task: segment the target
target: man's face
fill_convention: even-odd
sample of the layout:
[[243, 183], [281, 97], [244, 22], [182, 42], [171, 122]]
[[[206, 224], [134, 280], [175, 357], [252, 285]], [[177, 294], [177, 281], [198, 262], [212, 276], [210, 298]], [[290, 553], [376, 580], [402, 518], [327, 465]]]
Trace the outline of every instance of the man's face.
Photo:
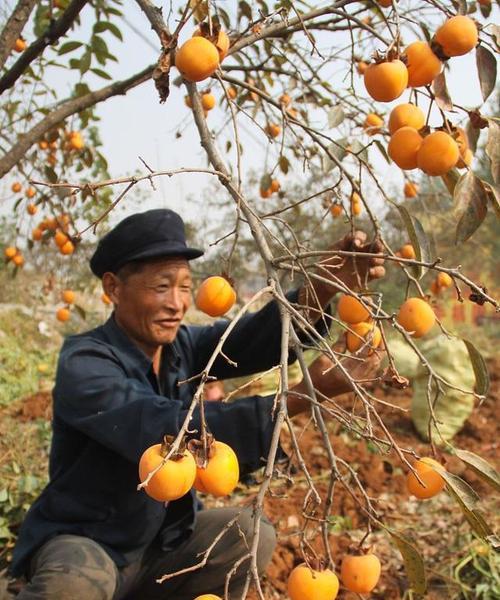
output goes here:
[[192, 301], [192, 281], [188, 260], [177, 257], [163, 259], [146, 264], [137, 272], [121, 277], [107, 272], [103, 278], [103, 284], [106, 292], [114, 303], [116, 321], [148, 356], [152, 356], [159, 346], [173, 342], [183, 318]]

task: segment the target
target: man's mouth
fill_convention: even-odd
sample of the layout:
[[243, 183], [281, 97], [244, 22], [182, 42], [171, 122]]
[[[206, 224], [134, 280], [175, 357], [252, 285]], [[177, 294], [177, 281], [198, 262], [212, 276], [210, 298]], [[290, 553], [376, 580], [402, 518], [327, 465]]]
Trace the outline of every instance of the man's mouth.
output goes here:
[[161, 327], [169, 328], [174, 327], [179, 325], [180, 321], [180, 319], [163, 319], [159, 320], [156, 320], [155, 323], [159, 325]]

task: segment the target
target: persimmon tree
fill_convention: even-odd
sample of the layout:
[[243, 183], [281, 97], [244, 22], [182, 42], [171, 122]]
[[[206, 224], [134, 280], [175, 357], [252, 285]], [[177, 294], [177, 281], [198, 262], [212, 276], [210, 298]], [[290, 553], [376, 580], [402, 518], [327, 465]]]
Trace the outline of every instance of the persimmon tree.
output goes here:
[[[498, 490], [499, 476], [482, 458], [460, 450], [442, 438], [433, 408], [448, 388], [482, 401], [488, 391], [488, 373], [479, 349], [465, 339], [476, 378], [475, 389], [462, 389], [436, 372], [415, 341], [437, 326], [450, 336], [433, 312], [433, 299], [421, 280], [432, 272], [436, 290], [449, 287], [460, 302], [489, 303], [498, 312], [499, 300], [479, 281], [472, 281], [458, 264], [447, 264], [433, 253], [428, 233], [406, 199], [425, 189], [430, 203], [433, 195], [452, 204], [455, 244], [464, 244], [478, 232], [488, 213], [500, 215], [498, 188], [499, 169], [498, 122], [488, 103], [495, 86], [499, 28], [490, 22], [491, 3], [422, 1], [417, 12], [410, 2], [337, 0], [314, 7], [303, 1], [239, 1], [236, 6], [198, 0], [158, 7], [148, 0], [136, 0], [143, 13], [143, 32], [159, 43], [158, 61], [137, 73], [93, 91], [85, 81], [89, 73], [108, 80], [107, 65], [115, 60], [105, 41], [111, 36], [122, 40], [120, 3], [74, 0], [70, 2], [18, 2], [0, 34], [0, 101], [5, 114], [0, 175], [17, 172], [34, 191], [34, 205], [45, 217], [29, 235], [28, 245], [54, 243], [73, 260], [88, 229], [97, 227], [117, 204], [126, 204], [129, 192], [142, 183], [152, 186], [157, 178], [195, 171], [211, 175], [223, 200], [226, 229], [215, 241], [228, 278], [242, 238], [260, 258], [267, 285], [231, 313], [232, 322], [199, 379], [199, 386], [178, 436], [163, 446], [160, 462], [156, 448], [149, 473], [142, 472], [139, 488], [147, 490], [161, 470], [185, 452], [185, 438], [193, 411], [203, 411], [203, 389], [217, 354], [225, 357], [223, 344], [236, 322], [267, 294], [279, 303], [282, 326], [280, 380], [276, 398], [276, 425], [261, 487], [253, 500], [256, 537], [246, 556], [250, 569], [245, 594], [252, 582], [260, 598], [264, 597], [257, 573], [256, 552], [264, 497], [290, 473], [280, 474], [275, 463], [281, 429], [288, 428], [295, 460], [309, 485], [304, 496], [301, 553], [307, 566], [324, 572], [315, 578], [307, 568], [291, 574], [289, 593], [293, 600], [300, 599], [295, 586], [325, 584], [332, 599], [339, 589], [327, 535], [332, 499], [338, 485], [347, 488], [367, 521], [367, 536], [374, 528], [387, 530], [404, 557], [412, 590], [419, 595], [426, 590], [424, 566], [415, 541], [386, 523], [353, 467], [334, 453], [326, 423], [332, 419], [375, 445], [380, 452], [394, 452], [409, 475], [411, 491], [447, 489], [478, 536], [495, 545], [494, 533], [477, 507], [477, 493], [443, 466], [443, 444]], [[155, 172], [145, 163], [142, 175], [109, 178], [96, 126], [99, 103], [153, 79], [150, 101], [164, 103], [171, 119], [181, 121], [189, 112], [209, 165], [204, 169], [191, 164], [180, 170]], [[377, 382], [400, 388], [410, 385], [393, 360], [390, 341], [392, 335], [404, 339], [428, 373], [430, 458], [418, 458], [413, 448], [401, 447], [379, 414], [373, 383], [349, 372], [345, 366], [385, 347], [389, 364]], [[287, 411], [289, 351], [298, 355], [315, 426], [320, 430], [332, 473], [326, 495], [317, 489]], [[387, 309], [391, 301], [361, 276], [353, 287], [335, 276], [346, 260], [360, 258], [359, 244], [333, 246], [323, 243], [333, 222], [338, 233], [354, 235], [360, 224], [373, 240], [372, 252], [363, 254], [387, 262], [389, 275], [403, 279], [406, 297], [397, 310]], [[347, 379], [357, 406], [350, 413], [314, 388], [303, 351], [312, 347], [323, 357], [325, 369], [338, 369]], [[475, 53], [482, 106], [465, 107], [448, 93], [446, 80], [458, 56]], [[60, 100], [56, 91], [44, 85], [44, 72], [61, 66], [81, 74], [71, 97]], [[255, 183], [246, 168], [245, 141], [250, 133], [263, 150], [262, 174]], [[214, 446], [203, 417], [199, 444], [194, 451], [198, 470], [208, 466]], [[403, 247], [393, 247], [383, 222], [389, 208], [408, 241]], [[23, 268], [22, 249], [22, 229], [5, 250], [9, 267]], [[336, 311], [325, 311], [316, 293], [319, 283], [342, 295]], [[333, 347], [313, 327], [319, 319], [346, 332]], [[89, 40], [81, 41], [71, 35], [78, 22], [92, 14], [94, 20]], [[174, 113], [169, 98], [171, 85], [184, 86], [187, 106]], [[284, 279], [301, 280], [303, 289], [297, 302], [291, 303], [284, 292]], [[478, 172], [473, 158], [479, 141], [484, 144], [490, 173]], [[389, 190], [380, 176], [393, 162], [402, 169]], [[343, 583], [349, 589], [357, 560], [345, 560]], [[36, 38], [25, 47], [22, 42], [26, 25], [30, 23]], [[323, 541], [321, 555], [310, 544], [314, 534]], [[309, 179], [307, 187], [292, 185], [302, 177]], [[212, 545], [192, 571], [204, 565]], [[381, 571], [374, 556], [372, 574]]]

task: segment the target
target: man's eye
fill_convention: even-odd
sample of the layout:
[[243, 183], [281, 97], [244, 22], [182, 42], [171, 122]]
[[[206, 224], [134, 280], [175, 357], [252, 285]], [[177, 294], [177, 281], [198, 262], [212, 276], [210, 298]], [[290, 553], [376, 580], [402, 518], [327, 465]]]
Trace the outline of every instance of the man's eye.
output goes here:
[[184, 285], [186, 286], [181, 286], [181, 290], [183, 291], [190, 292], [192, 291], [192, 286], [190, 285]]
[[155, 291], [158, 293], [164, 293], [169, 289], [168, 286], [159, 286], [155, 288]]

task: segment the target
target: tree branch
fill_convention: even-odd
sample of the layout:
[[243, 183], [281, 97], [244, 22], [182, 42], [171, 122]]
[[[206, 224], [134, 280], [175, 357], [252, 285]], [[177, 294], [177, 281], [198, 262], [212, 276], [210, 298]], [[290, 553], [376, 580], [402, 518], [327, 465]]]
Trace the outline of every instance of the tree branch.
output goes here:
[[38, 2], [35, 0], [19, 0], [15, 9], [7, 20], [3, 29], [0, 35], [0, 69], [3, 67], [8, 57], [11, 53], [16, 40], [18, 39], [25, 25], [28, 20], [33, 9]]
[[32, 62], [39, 57], [47, 46], [54, 43], [67, 32], [89, 0], [73, 0], [58, 20], [52, 22], [46, 32], [28, 47], [10, 69], [4, 75], [0, 80], [0, 94], [14, 85], [17, 80], [21, 77]]
[[113, 83], [103, 88], [80, 97], [63, 101], [55, 110], [51, 112], [24, 135], [18, 138], [17, 143], [0, 160], [0, 178], [10, 171], [22, 158], [33, 144], [55, 125], [71, 115], [77, 113], [111, 97], [122, 94], [142, 83], [150, 78], [155, 65], [151, 65], [128, 79]]

